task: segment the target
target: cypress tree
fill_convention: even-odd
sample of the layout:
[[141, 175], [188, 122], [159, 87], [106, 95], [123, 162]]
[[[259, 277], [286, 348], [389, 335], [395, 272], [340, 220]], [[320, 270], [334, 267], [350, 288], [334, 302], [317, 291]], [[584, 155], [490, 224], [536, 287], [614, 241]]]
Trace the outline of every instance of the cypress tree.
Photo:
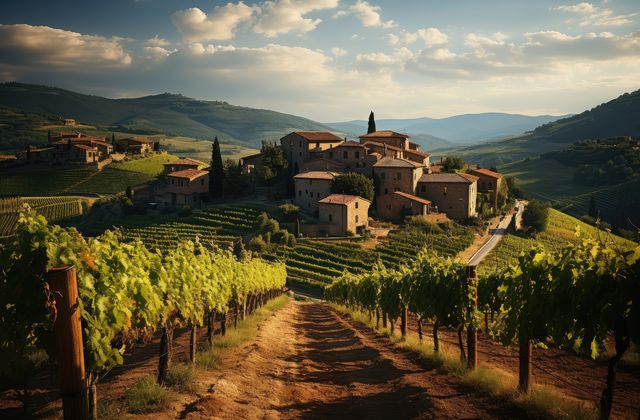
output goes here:
[[209, 192], [212, 198], [218, 198], [222, 196], [223, 188], [223, 177], [224, 179], [223, 165], [219, 141], [216, 135], [212, 148], [212, 156], [209, 177]]
[[49, 129], [47, 133], [48, 144], [51, 144], [52, 140], [51, 132]]
[[592, 195], [590, 199], [590, 201], [588, 213], [589, 216], [595, 219], [599, 217], [599, 209], [598, 211], [596, 200], [594, 196]]
[[368, 129], [367, 134], [373, 133], [373, 132], [377, 131], [376, 128], [375, 120], [373, 111], [371, 111], [369, 117], [368, 125]]

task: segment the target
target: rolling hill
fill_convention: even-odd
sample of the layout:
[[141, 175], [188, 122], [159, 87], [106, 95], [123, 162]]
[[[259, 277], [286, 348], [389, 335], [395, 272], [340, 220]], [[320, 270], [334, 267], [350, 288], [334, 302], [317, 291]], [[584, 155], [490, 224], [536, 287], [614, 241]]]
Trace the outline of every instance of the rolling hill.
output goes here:
[[486, 166], [504, 164], [539, 155], [547, 152], [561, 150], [578, 140], [622, 136], [640, 136], [640, 90], [630, 93], [626, 93], [617, 98], [576, 115], [539, 126], [530, 133], [524, 135], [497, 141], [487, 142], [483, 144], [448, 150], [444, 153], [462, 155], [466, 160]]
[[[437, 119], [427, 117], [410, 119], [381, 119], [376, 121], [378, 128], [393, 130], [409, 134], [413, 137], [420, 135], [427, 135], [434, 139], [440, 139], [443, 143], [438, 148], [456, 144], [461, 145], [467, 145], [494, 138], [517, 135], [532, 130], [540, 125], [556, 120], [561, 117], [548, 115], [536, 116], [502, 113], [480, 113], [478, 114], [466, 114]], [[329, 126], [347, 132], [361, 131], [367, 127], [367, 120], [355, 120], [341, 123], [324, 123]]]
[[[223, 141], [237, 142], [245, 146], [258, 147], [262, 140], [276, 140], [292, 130], [327, 131], [328, 127], [308, 119], [278, 112], [231, 105], [225, 102], [197, 100], [179, 95], [166, 93], [157, 95], [128, 99], [112, 99], [78, 93], [58, 88], [16, 83], [0, 83], [0, 106], [4, 111], [1, 115], [22, 114], [20, 127], [28, 132], [30, 118], [34, 120], [62, 117], [74, 118], [79, 122], [99, 126], [113, 131], [149, 134], [163, 133], [169, 135], [196, 138], [213, 139], [216, 135]], [[16, 137], [9, 134], [15, 130], [0, 130], [0, 145], [5, 144]], [[12, 126], [12, 120], [3, 119], [1, 127]]]

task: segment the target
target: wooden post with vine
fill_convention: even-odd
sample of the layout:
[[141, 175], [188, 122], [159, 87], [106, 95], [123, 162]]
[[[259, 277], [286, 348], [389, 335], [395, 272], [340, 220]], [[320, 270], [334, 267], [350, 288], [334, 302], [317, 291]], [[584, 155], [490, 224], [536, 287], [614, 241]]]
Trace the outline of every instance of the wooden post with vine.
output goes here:
[[54, 325], [60, 384], [64, 415], [65, 419], [79, 419], [83, 420], [89, 418], [89, 411], [87, 395], [87, 384], [84, 361], [81, 319], [80, 309], [78, 303], [78, 291], [76, 273], [76, 268], [71, 265], [51, 267], [47, 273], [46, 278], [55, 300], [56, 311]]
[[477, 307], [477, 277], [476, 266], [470, 265], [467, 268], [467, 291], [470, 301], [468, 305], [468, 317], [467, 336], [467, 367], [469, 370], [473, 370], [477, 368], [477, 327], [474, 319]]

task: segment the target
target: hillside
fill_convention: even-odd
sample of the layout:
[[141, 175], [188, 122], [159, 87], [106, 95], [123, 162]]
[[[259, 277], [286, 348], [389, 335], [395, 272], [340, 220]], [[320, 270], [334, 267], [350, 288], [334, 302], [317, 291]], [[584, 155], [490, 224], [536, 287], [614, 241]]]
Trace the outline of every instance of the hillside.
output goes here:
[[[425, 136], [442, 141], [440, 145], [434, 143], [435, 149], [454, 145], [466, 145], [489, 139], [516, 135], [532, 130], [540, 125], [557, 119], [560, 117], [547, 115], [536, 116], [502, 113], [480, 113], [459, 115], [438, 119], [428, 117], [409, 119], [381, 119], [376, 121], [378, 128], [388, 129], [410, 134], [412, 137]], [[326, 125], [348, 132], [366, 129], [368, 123], [363, 119], [339, 123], [326, 123]]]
[[498, 245], [491, 251], [487, 257], [479, 266], [480, 273], [485, 273], [503, 269], [517, 262], [517, 258], [521, 251], [527, 250], [538, 243], [549, 249], [559, 249], [569, 243], [575, 243], [581, 239], [576, 234], [576, 227], [582, 236], [608, 241], [612, 241], [618, 246], [624, 249], [629, 249], [638, 245], [615, 235], [609, 234], [559, 211], [554, 209], [550, 209], [548, 229], [533, 239], [510, 234], [505, 235]]
[[562, 150], [570, 144], [583, 139], [592, 139], [621, 136], [640, 136], [640, 90], [630, 93], [625, 93], [617, 98], [576, 115], [539, 126], [532, 132], [525, 135], [468, 147], [446, 151], [464, 156], [466, 160], [486, 166], [502, 164], [511, 162], [553, 151]]
[[[5, 108], [0, 115], [4, 115], [0, 127], [6, 127], [12, 124], [12, 113], [20, 114], [20, 127], [26, 130], [39, 124], [44, 120], [52, 121], [59, 117], [71, 117], [82, 123], [101, 126], [109, 130], [151, 134], [162, 133], [175, 136], [210, 139], [217, 135], [223, 141], [238, 142], [246, 146], [257, 147], [264, 140], [277, 140], [288, 132], [295, 130], [330, 130], [326, 126], [304, 118], [272, 111], [231, 105], [225, 102], [213, 101], [202, 101], [170, 93], [129, 99], [112, 99], [88, 95], [57, 88], [16, 83], [0, 84], [0, 106]], [[0, 130], [0, 147], [12, 142], [11, 130]]]

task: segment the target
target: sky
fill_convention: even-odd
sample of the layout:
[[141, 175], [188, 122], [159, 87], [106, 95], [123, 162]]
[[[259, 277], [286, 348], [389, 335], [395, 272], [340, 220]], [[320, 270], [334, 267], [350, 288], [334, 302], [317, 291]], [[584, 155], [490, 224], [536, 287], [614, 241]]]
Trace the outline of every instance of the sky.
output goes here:
[[372, 109], [378, 118], [444, 117], [463, 113], [506, 112], [532, 115], [577, 113], [640, 87], [640, 0], [605, 0], [589, 2], [534, 0], [264, 0], [254, 1], [140, 0], [0, 1], [0, 81], [17, 81], [58, 87], [109, 97], [134, 97], [169, 92], [204, 100], [223, 100], [235, 105], [272, 109], [325, 122], [366, 119]]

